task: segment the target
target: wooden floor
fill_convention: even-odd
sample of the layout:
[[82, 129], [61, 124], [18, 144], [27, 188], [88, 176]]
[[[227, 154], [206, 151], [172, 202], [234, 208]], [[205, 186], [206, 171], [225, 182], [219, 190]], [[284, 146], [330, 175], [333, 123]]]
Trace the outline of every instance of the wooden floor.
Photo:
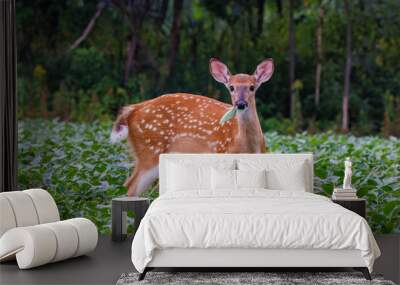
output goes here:
[[131, 245], [131, 239], [120, 243], [112, 242], [110, 236], [100, 236], [98, 245], [95, 251], [87, 255], [59, 262], [46, 265], [32, 269], [24, 270], [19, 270], [15, 261], [0, 264], [0, 285], [29, 284], [115, 284], [122, 273], [131, 272], [135, 270], [130, 259]]

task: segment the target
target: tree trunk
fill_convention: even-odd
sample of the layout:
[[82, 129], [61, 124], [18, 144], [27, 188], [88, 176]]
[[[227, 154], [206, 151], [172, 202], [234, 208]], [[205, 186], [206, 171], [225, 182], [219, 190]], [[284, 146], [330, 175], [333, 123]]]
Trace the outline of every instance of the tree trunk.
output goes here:
[[345, 69], [344, 86], [344, 90], [342, 102], [342, 131], [346, 133], [349, 131], [349, 102], [350, 80], [351, 76], [352, 58], [352, 48], [351, 44], [352, 32], [352, 26], [350, 13], [349, 8], [349, 1], [345, 0], [344, 3], [345, 14], [347, 18], [346, 45], [346, 64]]
[[[123, 84], [126, 85], [133, 71], [142, 67], [149, 66], [152, 68], [155, 73], [155, 81], [157, 82], [159, 78], [160, 72], [156, 61], [150, 50], [147, 46], [145, 41], [141, 37], [141, 31], [144, 20], [150, 17], [149, 13], [153, 8], [156, 1], [144, 0], [127, 1], [123, 0], [111, 0], [114, 6], [119, 10], [121, 14], [126, 20], [130, 29], [130, 33], [128, 37], [126, 37], [127, 42], [126, 45], [126, 53], [124, 62], [123, 79]], [[160, 11], [160, 16], [156, 20], [161, 27], [164, 21], [168, 7], [169, 0], [162, 0]]]
[[324, 8], [323, 8], [321, 3], [320, 2], [319, 9], [318, 22], [316, 34], [317, 55], [317, 59], [315, 83], [315, 106], [318, 111], [320, 100], [320, 85], [321, 81], [322, 63], [323, 54], [322, 39], [322, 34], [324, 15]]
[[280, 17], [282, 17], [282, 0], [276, 0], [277, 10]]
[[198, 40], [196, 36], [196, 35], [199, 30], [197, 27], [194, 27], [194, 29], [191, 34], [191, 44], [190, 48], [191, 54], [191, 62], [192, 66], [196, 66], [197, 64], [197, 54], [198, 44]]
[[124, 82], [123, 80], [124, 85], [126, 85], [130, 76], [135, 60], [136, 51], [137, 49], [137, 45], [136, 32], [132, 30], [130, 37], [130, 38], [127, 43], [127, 52], [125, 64], [124, 75]]
[[166, 16], [168, 10], [169, 0], [163, 0], [161, 6], [160, 11], [160, 15], [157, 20], [157, 24], [161, 27], [164, 23]]
[[49, 93], [45, 83], [42, 83], [40, 89], [40, 109], [40, 113], [41, 117], [46, 118], [48, 117], [48, 110], [47, 105], [48, 95]]
[[295, 29], [295, 25], [293, 15], [294, 4], [294, 0], [290, 0], [289, 3], [289, 58], [289, 78], [290, 112], [290, 116], [292, 120], [294, 118], [295, 108], [295, 92], [293, 84], [295, 80]]
[[73, 50], [74, 49], [80, 45], [87, 37], [91, 32], [96, 22], [96, 21], [101, 14], [104, 9], [107, 5], [107, 3], [106, 1], [102, 1], [98, 3], [97, 8], [95, 13], [90, 20], [88, 24], [84, 30], [81, 36], [69, 47], [69, 51]]
[[183, 0], [174, 0], [173, 7], [173, 21], [171, 29], [170, 38], [170, 52], [167, 64], [167, 74], [166, 78], [170, 77], [173, 71], [175, 64], [178, 51], [179, 48], [180, 36], [181, 15]]
[[257, 11], [257, 36], [259, 37], [262, 33], [263, 29], [263, 25], [264, 13], [265, 0], [258, 0], [257, 3], [258, 4]]

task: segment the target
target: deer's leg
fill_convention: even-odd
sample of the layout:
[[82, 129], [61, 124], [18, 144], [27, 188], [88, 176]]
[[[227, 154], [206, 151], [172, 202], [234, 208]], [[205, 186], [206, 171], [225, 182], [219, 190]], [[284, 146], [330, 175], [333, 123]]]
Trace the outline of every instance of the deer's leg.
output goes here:
[[129, 189], [133, 187], [131, 186], [134, 186], [135, 182], [137, 179], [138, 175], [140, 171], [136, 164], [132, 173], [126, 180], [124, 184], [124, 185], [128, 190], [128, 195], [131, 196], [135, 196], [133, 195], [129, 195]]
[[127, 192], [128, 196], [138, 196], [150, 186], [158, 177], [158, 169], [157, 164], [153, 165], [145, 166], [139, 162], [137, 162], [134, 170], [132, 174], [126, 181], [124, 185], [128, 188]]
[[159, 174], [158, 169], [158, 165], [154, 166], [154, 167], [144, 170], [138, 178], [138, 181], [136, 189], [136, 193], [138, 196], [143, 192], [148, 189], [149, 186], [158, 178]]

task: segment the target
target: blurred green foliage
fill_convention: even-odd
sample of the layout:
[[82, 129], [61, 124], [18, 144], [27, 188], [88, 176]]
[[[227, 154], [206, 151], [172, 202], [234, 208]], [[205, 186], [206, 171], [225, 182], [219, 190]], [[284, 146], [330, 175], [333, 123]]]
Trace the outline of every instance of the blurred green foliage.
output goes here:
[[400, 139], [392, 137], [387, 139], [371, 136], [359, 137], [340, 135], [329, 132], [310, 136], [306, 133], [299, 133], [294, 136], [282, 135], [275, 133], [266, 133], [265, 137], [270, 151], [276, 153], [293, 153], [312, 152], [314, 156], [314, 192], [330, 197], [335, 186], [340, 186], [343, 182], [344, 168], [343, 164], [346, 157], [352, 157], [353, 167], [352, 184], [357, 190], [358, 197], [367, 198], [367, 211], [368, 221], [373, 231], [381, 233], [400, 232]]
[[[132, 71], [125, 82], [124, 75], [129, 40], [132, 36], [131, 23], [116, 6], [114, 1], [109, 1], [85, 40], [76, 49], [68, 50], [73, 42], [80, 36], [95, 12], [99, 1], [76, 0], [70, 1], [39, 0], [35, 1], [17, 1], [18, 65], [18, 94], [20, 118], [33, 117], [58, 117], [63, 120], [82, 121], [106, 121], [114, 118], [119, 108], [126, 104], [152, 98], [168, 92], [183, 91], [205, 95], [229, 102], [229, 95], [220, 84], [214, 82], [208, 71], [208, 61], [210, 57], [218, 57], [228, 65], [233, 73], [252, 73], [258, 62], [267, 57], [274, 58], [275, 72], [270, 82], [263, 85], [257, 93], [257, 105], [260, 117], [267, 118], [262, 125], [265, 131], [275, 130], [292, 133], [303, 130], [316, 131], [337, 130], [340, 121], [345, 59], [345, 39], [346, 21], [343, 10], [343, 0], [311, 0], [295, 1], [294, 16], [296, 30], [296, 82], [302, 86], [296, 93], [296, 118], [302, 118], [288, 123], [289, 111], [288, 47], [288, 1], [198, 0], [184, 0], [180, 20], [177, 54], [170, 75], [168, 67], [171, 57], [172, 28], [174, 21], [173, 0], [127, 1], [134, 5], [146, 3], [150, 7], [143, 17], [139, 30], [134, 33], [141, 45], [136, 52]], [[400, 54], [398, 50], [400, 43], [400, 1], [396, 0], [381, 1], [351, 1], [351, 18], [353, 25], [353, 64], [350, 93], [350, 125], [352, 133], [361, 135], [379, 133], [398, 136], [400, 130], [400, 87]], [[322, 32], [323, 50], [320, 107], [316, 107], [314, 101], [316, 54], [316, 34], [319, 4], [325, 9]], [[386, 100], [385, 96], [391, 96], [394, 100]]]
[[[111, 198], [126, 194], [126, 189], [122, 186], [131, 169], [132, 161], [125, 143], [114, 145], [109, 144], [110, 124], [97, 122], [87, 123], [69, 123], [46, 120], [25, 120], [19, 123], [18, 182], [21, 189], [40, 187], [48, 190], [55, 199], [63, 219], [81, 216], [87, 217], [96, 223], [101, 233], [110, 233]], [[400, 140], [396, 138], [385, 139], [373, 136], [358, 138], [353, 136], [337, 135], [329, 132], [316, 135], [300, 133], [293, 136], [283, 135], [272, 132], [265, 135], [270, 152], [283, 153], [314, 152], [314, 179], [315, 192], [329, 197], [335, 185], [340, 185], [343, 179], [343, 162], [346, 156], [351, 156], [353, 161], [353, 185], [358, 191], [358, 196], [367, 199], [368, 221], [373, 231], [379, 233], [400, 232]], [[158, 196], [158, 185], [154, 184], [144, 195], [153, 199]]]
[[[312, 151], [315, 155], [315, 188], [318, 193], [329, 196], [334, 185], [339, 185], [343, 174], [342, 164], [345, 156], [352, 156], [354, 163], [353, 181], [359, 196], [368, 198], [368, 219], [373, 230], [380, 233], [399, 232], [400, 214], [400, 145], [399, 141], [400, 131], [400, 1], [350, 1], [350, 13], [353, 26], [352, 41], [353, 63], [350, 92], [350, 130], [355, 135], [383, 135], [386, 139], [379, 136], [356, 137], [336, 134], [340, 127], [345, 59], [345, 41], [346, 21], [341, 0], [309, 0], [295, 1], [294, 13], [296, 48], [295, 98], [294, 119], [289, 119], [288, 32], [289, 12], [288, 1], [232, 0], [223, 1], [205, 0], [183, 0], [177, 38], [173, 28], [177, 18], [173, 4], [181, 0], [75, 0], [69, 1], [37, 0], [33, 1], [17, 1], [18, 91], [19, 141], [19, 170], [18, 177], [20, 188], [42, 187], [50, 191], [56, 200], [63, 218], [85, 216], [94, 221], [102, 234], [110, 231], [110, 199], [126, 192], [122, 185], [130, 170], [132, 160], [125, 145], [109, 145], [108, 140], [111, 123], [122, 106], [153, 98], [165, 93], [182, 91], [209, 96], [230, 103], [229, 93], [209, 75], [208, 62], [211, 57], [218, 57], [227, 64], [233, 73], [252, 73], [259, 62], [266, 58], [274, 58], [275, 72], [271, 80], [260, 88], [256, 96], [258, 112], [270, 151], [286, 153]], [[316, 34], [320, 4], [324, 10], [322, 33], [323, 48], [320, 105], [315, 105]], [[71, 50], [71, 45], [78, 39], [98, 8], [100, 2], [106, 4], [91, 31], [81, 44]], [[133, 37], [139, 42], [129, 76], [125, 78], [129, 46]], [[114, 4], [128, 1], [133, 8], [132, 12], [146, 10], [130, 18]], [[153, 199], [158, 196], [157, 183], [145, 194]], [[142, 21], [133, 33], [132, 21]], [[173, 42], [177, 43], [175, 57], [173, 57]]]

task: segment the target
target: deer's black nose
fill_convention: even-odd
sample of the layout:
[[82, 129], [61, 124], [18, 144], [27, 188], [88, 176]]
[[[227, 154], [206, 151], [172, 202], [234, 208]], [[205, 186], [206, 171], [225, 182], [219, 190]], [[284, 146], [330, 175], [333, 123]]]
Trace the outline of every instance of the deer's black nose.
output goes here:
[[248, 104], [244, 101], [239, 101], [236, 103], [236, 107], [240, 110], [243, 110], [248, 107]]

